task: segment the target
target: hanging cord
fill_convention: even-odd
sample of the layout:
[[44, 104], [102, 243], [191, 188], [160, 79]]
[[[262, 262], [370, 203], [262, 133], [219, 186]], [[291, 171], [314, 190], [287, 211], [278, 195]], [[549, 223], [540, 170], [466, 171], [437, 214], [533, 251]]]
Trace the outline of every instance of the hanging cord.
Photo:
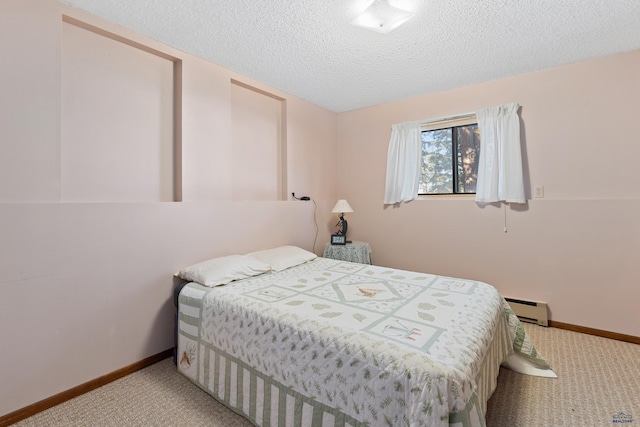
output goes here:
[[308, 196], [296, 197], [295, 192], [292, 192], [291, 195], [293, 199], [301, 201], [312, 201], [314, 205], [314, 217], [315, 235], [312, 250], [315, 254], [315, 248], [319, 231], [319, 229], [317, 221], [317, 205], [314, 199], [313, 199]]
[[315, 248], [317, 240], [319, 228], [317, 222], [317, 218], [316, 214], [317, 210], [317, 205], [314, 199], [311, 199], [314, 205], [314, 220], [315, 230], [316, 230], [313, 244], [312, 251], [314, 254], [315, 252]]
[[507, 233], [507, 205], [505, 202], [504, 207], [504, 233]]

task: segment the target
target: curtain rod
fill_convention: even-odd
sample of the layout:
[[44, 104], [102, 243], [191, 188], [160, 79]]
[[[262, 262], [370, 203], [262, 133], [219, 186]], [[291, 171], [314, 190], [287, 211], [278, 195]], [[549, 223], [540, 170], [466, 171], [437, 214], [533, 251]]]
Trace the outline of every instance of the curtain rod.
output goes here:
[[453, 120], [455, 120], [470, 118], [476, 116], [476, 112], [469, 112], [465, 113], [448, 116], [443, 116], [434, 118], [424, 119], [419, 122], [423, 125]]

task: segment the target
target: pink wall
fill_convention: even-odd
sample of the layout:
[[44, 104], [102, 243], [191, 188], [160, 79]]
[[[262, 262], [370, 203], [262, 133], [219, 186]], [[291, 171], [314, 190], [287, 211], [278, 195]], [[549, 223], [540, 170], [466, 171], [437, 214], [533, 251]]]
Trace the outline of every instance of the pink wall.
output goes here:
[[61, 198], [63, 202], [122, 201], [174, 201], [173, 170], [173, 73], [174, 63], [170, 60], [141, 50], [70, 23], [66, 22], [62, 26], [62, 97]]
[[[310, 196], [317, 202], [318, 222], [322, 228], [329, 220], [329, 211], [337, 197], [337, 171], [335, 166], [337, 114], [157, 43], [63, 5], [47, 0], [4, 0], [0, 6], [0, 55], [5, 59], [0, 70], [2, 89], [0, 100], [0, 293], [0, 415], [6, 414], [173, 347], [172, 274], [181, 267], [214, 256], [246, 252], [289, 243], [313, 250], [315, 236], [314, 203], [293, 201], [233, 201], [232, 159], [231, 79], [236, 79], [287, 100], [287, 191]], [[64, 131], [61, 124], [83, 125], [63, 116], [62, 65], [63, 13], [169, 54], [183, 60], [183, 130], [182, 134], [183, 202], [68, 202], [64, 199], [66, 170], [61, 158]]]
[[[353, 239], [370, 241], [374, 263], [408, 269], [481, 280], [493, 284], [506, 296], [544, 301], [549, 304], [552, 320], [631, 335], [640, 336], [640, 324], [637, 317], [640, 298], [640, 274], [637, 269], [640, 259], [640, 186], [636, 185], [635, 159], [640, 158], [640, 139], [634, 129], [640, 113], [640, 50], [628, 53], [541, 71], [340, 114], [338, 126], [338, 145], [344, 157], [340, 158], [340, 197], [348, 199], [355, 212], [349, 224]], [[417, 200], [400, 206], [383, 206], [386, 160], [391, 124], [469, 112], [478, 108], [512, 102], [520, 102], [527, 194], [531, 198], [533, 185], [544, 185], [545, 198], [528, 200], [527, 205], [506, 207], [508, 233], [504, 233], [505, 209], [494, 206], [480, 207], [470, 198]]]

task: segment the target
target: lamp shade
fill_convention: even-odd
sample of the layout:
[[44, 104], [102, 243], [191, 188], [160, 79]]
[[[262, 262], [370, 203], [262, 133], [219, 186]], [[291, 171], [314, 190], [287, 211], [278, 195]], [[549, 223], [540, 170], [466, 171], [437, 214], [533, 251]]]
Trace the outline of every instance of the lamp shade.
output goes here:
[[348, 200], [340, 199], [332, 209], [332, 213], [349, 213], [354, 212], [353, 210], [347, 201]]

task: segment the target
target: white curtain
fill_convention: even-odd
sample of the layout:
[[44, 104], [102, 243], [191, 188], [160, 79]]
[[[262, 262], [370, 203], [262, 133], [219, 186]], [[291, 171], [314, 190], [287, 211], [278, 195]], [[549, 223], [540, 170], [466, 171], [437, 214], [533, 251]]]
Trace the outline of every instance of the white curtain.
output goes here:
[[513, 103], [504, 105], [482, 109], [476, 112], [480, 134], [481, 148], [478, 169], [478, 177], [476, 191], [476, 201], [486, 203], [496, 202], [521, 203], [526, 203], [524, 188], [520, 139], [520, 126], [518, 114], [519, 104]]
[[393, 204], [401, 202], [406, 202], [417, 199], [420, 174], [421, 154], [422, 150], [420, 122], [406, 122], [393, 125], [388, 151], [386, 180], [384, 204]]

